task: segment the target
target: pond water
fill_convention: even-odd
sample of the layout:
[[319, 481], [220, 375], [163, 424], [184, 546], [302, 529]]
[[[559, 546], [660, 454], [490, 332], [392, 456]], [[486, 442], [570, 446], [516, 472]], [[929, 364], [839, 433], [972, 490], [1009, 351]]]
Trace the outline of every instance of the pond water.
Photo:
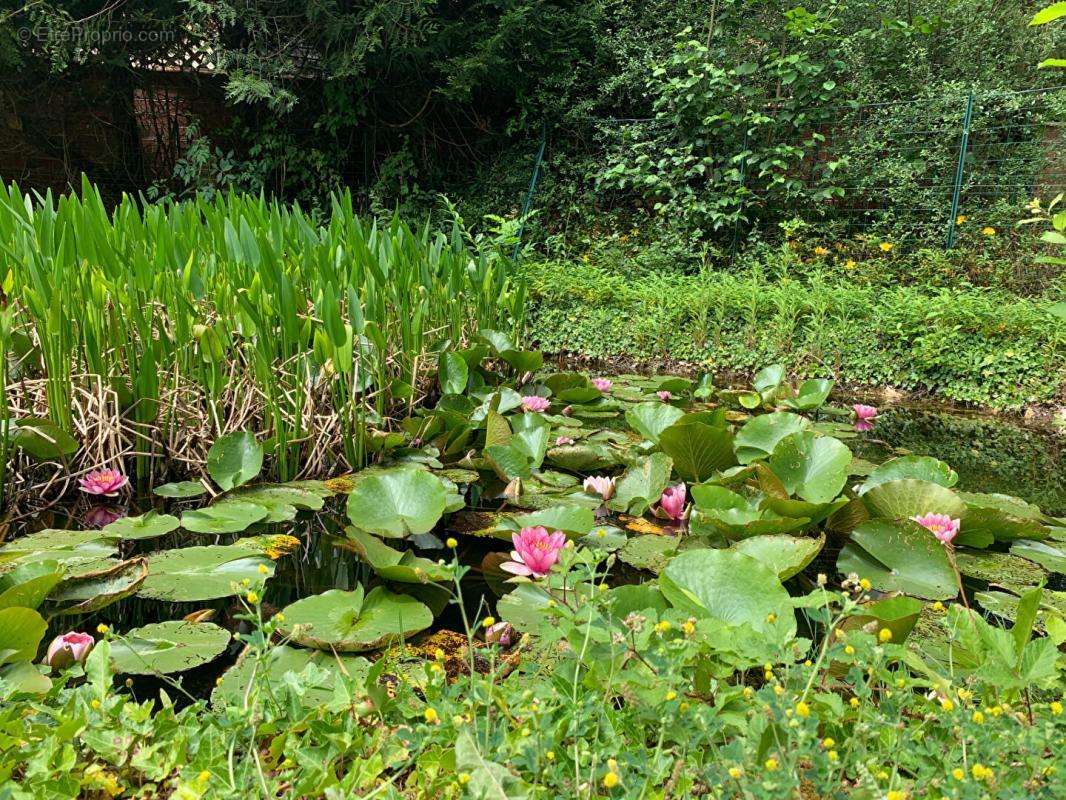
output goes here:
[[[1053, 516], [1066, 515], [1066, 473], [1063, 469], [1063, 439], [1055, 434], [993, 418], [900, 407], [884, 411], [873, 431], [846, 439], [855, 456], [875, 462], [911, 453], [935, 456], [953, 466], [959, 474], [959, 490], [1011, 494], [1036, 504]], [[254, 533], [283, 533], [300, 539], [300, 550], [278, 560], [276, 574], [266, 585], [263, 603], [268, 614], [297, 600], [334, 588], [348, 590], [374, 582], [374, 572], [346, 547], [344, 496], [330, 498], [321, 512], [301, 512], [294, 521], [261, 527]], [[243, 611], [235, 597], [192, 603], [167, 603], [134, 596], [89, 615], [52, 618], [50, 635], [72, 629], [93, 630], [101, 622], [123, 631], [150, 623], [180, 618], [210, 608], [214, 622], [233, 631], [243, 625], [234, 618]], [[465, 608], [474, 618], [493, 612], [503, 586], [480, 569], [484, 557], [509, 549], [505, 541], [463, 536], [458, 550], [459, 560], [470, 568], [462, 582]], [[82, 529], [107, 522], [110, 514], [81, 500], [67, 508], [53, 508], [21, 523], [14, 536], [47, 528]], [[215, 536], [180, 531], [157, 538], [122, 542], [121, 555], [125, 558], [166, 549], [212, 544], [228, 544], [249, 533]], [[434, 584], [407, 584], [402, 588], [429, 606], [435, 617], [434, 629], [463, 630], [457, 605], [448, 603], [449, 591]], [[434, 560], [452, 557], [442, 541], [434, 533], [409, 538], [408, 543], [420, 556]], [[108, 511], [134, 515], [151, 509], [173, 512], [177, 502], [151, 496], [127, 507], [116, 507]], [[473, 486], [469, 504], [499, 510], [502, 486]], [[189, 672], [184, 680], [189, 689], [203, 682], [202, 693], [208, 691], [220, 668], [218, 662]], [[819, 560], [831, 571], [833, 558], [828, 547]], [[239, 646], [235, 640], [222, 666], [236, 657]], [[138, 681], [148, 691], [153, 681]], [[404, 547], [394, 540], [391, 546]]]

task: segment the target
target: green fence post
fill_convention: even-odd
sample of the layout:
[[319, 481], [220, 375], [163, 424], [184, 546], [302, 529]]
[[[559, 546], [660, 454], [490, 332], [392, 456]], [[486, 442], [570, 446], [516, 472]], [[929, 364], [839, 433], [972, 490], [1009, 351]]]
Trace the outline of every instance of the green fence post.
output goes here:
[[963, 127], [960, 139], [959, 151], [953, 189], [950, 216], [948, 223], [948, 231], [945, 245], [945, 249], [949, 250], [954, 246], [956, 235], [956, 227], [959, 210], [961, 190], [965, 171], [965, 160], [968, 149], [974, 102], [974, 92], [968, 93], [963, 122]]
[[542, 135], [526, 197], [524, 201], [521, 215], [522, 221], [517, 235], [517, 239], [512, 256], [512, 261], [516, 261], [519, 253], [525, 226], [525, 218], [529, 211], [535, 191], [546, 146], [546, 123], [542, 123]]

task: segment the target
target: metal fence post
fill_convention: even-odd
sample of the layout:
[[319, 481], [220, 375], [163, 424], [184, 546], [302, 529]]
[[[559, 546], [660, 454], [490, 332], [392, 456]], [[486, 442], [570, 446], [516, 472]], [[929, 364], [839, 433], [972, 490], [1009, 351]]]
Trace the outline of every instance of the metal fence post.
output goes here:
[[965, 160], [968, 149], [974, 102], [974, 94], [972, 90], [968, 95], [964, 116], [955, 176], [945, 249], [950, 250], [955, 244], [957, 220], [959, 212], [961, 190], [965, 171]]

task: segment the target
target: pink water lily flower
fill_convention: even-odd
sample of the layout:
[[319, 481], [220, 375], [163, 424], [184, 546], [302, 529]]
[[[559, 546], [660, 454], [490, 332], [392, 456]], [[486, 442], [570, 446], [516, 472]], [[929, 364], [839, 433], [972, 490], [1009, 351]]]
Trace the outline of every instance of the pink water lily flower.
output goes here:
[[585, 479], [583, 483], [584, 491], [591, 494], [599, 494], [605, 502], [612, 498], [615, 491], [615, 479], [605, 476], [590, 476]]
[[669, 402], [672, 398], [672, 392], [665, 390], [656, 392], [656, 394], [661, 401], [665, 402]]
[[663, 492], [659, 502], [659, 509], [670, 519], [676, 521], [681, 520], [684, 516], [687, 497], [687, 488], [684, 482], [680, 484], [666, 488]]
[[852, 407], [856, 418], [855, 431], [868, 431], [873, 429], [874, 425], [874, 421], [878, 416], [878, 409], [873, 406], [861, 404], [854, 404]]
[[547, 410], [550, 405], [550, 401], [546, 398], [535, 395], [530, 395], [521, 397], [522, 407], [526, 412], [542, 412]]
[[556, 437], [558, 438], [555, 441], [555, 446], [573, 445], [576, 441], [572, 438], [567, 436], [561, 436]]
[[557, 562], [560, 550], [566, 545], [566, 536], [561, 530], [550, 534], [544, 526], [525, 527], [512, 537], [515, 548], [511, 553], [511, 560], [499, 565], [502, 570], [515, 575], [536, 578], [541, 578], [547, 575], [553, 565]]
[[958, 534], [961, 523], [959, 519], [950, 517], [946, 514], [928, 513], [924, 515], [913, 516], [912, 520], [933, 533], [940, 542], [946, 545], [951, 543]]
[[611, 380], [604, 378], [594, 378], [591, 382], [595, 388], [601, 392], [609, 392], [613, 386], [613, 382]]
[[129, 483], [128, 478], [118, 471], [110, 469], [104, 469], [91, 472], [79, 479], [80, 487], [82, 491], [93, 495], [114, 496]]
[[94, 638], [89, 634], [77, 632], [70, 632], [55, 638], [49, 646], [44, 660], [45, 664], [57, 670], [62, 669], [76, 663], [84, 663], [95, 643]]

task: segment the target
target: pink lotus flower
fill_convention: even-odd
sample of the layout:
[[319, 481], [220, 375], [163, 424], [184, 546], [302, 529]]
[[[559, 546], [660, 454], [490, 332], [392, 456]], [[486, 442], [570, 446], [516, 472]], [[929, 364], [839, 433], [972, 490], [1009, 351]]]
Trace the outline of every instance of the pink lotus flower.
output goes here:
[[926, 513], [928, 514], [912, 517], [911, 519], [934, 534], [939, 541], [946, 545], [951, 543], [957, 535], [961, 524], [959, 519], [954, 519], [947, 515], [935, 513]]
[[546, 528], [542, 526], [524, 528], [512, 537], [515, 548], [511, 554], [512, 561], [505, 562], [500, 565], [501, 569], [511, 574], [528, 577], [539, 578], [545, 577], [558, 559], [559, 551], [566, 545], [566, 535], [560, 531], [549, 534]]
[[115, 496], [123, 488], [128, 485], [128, 478], [116, 470], [104, 469], [91, 472], [79, 479], [82, 491], [92, 495]]
[[506, 648], [510, 646], [512, 642], [514, 634], [513, 626], [509, 622], [502, 621], [494, 624], [487, 629], [485, 633], [485, 642], [491, 644], [496, 643]]
[[573, 409], [571, 405], [568, 405], [561, 410], [561, 415], [567, 417], [572, 416], [573, 412]]
[[550, 405], [550, 401], [546, 398], [535, 395], [521, 397], [523, 409], [528, 412], [542, 412], [547, 410]]
[[558, 436], [555, 442], [555, 446], [573, 445], [576, 442], [573, 438], [565, 436]]
[[669, 402], [672, 398], [672, 392], [665, 390], [656, 392], [656, 394], [661, 401], [665, 402]]
[[591, 382], [595, 388], [601, 392], [609, 392], [613, 386], [613, 382], [611, 380], [604, 378], [594, 378]]
[[878, 408], [869, 405], [859, 404], [853, 404], [853, 410], [856, 418], [856, 422], [854, 427], [856, 431], [868, 431], [873, 429], [874, 425], [874, 421], [878, 416]]
[[684, 516], [687, 494], [687, 487], [683, 482], [678, 485], [666, 488], [663, 492], [659, 502], [659, 509], [670, 519], [676, 521], [681, 520]]
[[585, 479], [583, 483], [584, 491], [591, 494], [599, 494], [604, 501], [611, 499], [615, 491], [615, 479], [604, 476], [590, 476]]
[[95, 643], [94, 638], [89, 634], [77, 632], [70, 632], [55, 638], [49, 646], [44, 660], [45, 664], [57, 670], [65, 668], [75, 663], [84, 663]]
[[82, 518], [83, 524], [89, 527], [103, 528], [121, 518], [126, 516], [126, 511], [121, 509], [110, 506], [95, 506], [86, 512]]

